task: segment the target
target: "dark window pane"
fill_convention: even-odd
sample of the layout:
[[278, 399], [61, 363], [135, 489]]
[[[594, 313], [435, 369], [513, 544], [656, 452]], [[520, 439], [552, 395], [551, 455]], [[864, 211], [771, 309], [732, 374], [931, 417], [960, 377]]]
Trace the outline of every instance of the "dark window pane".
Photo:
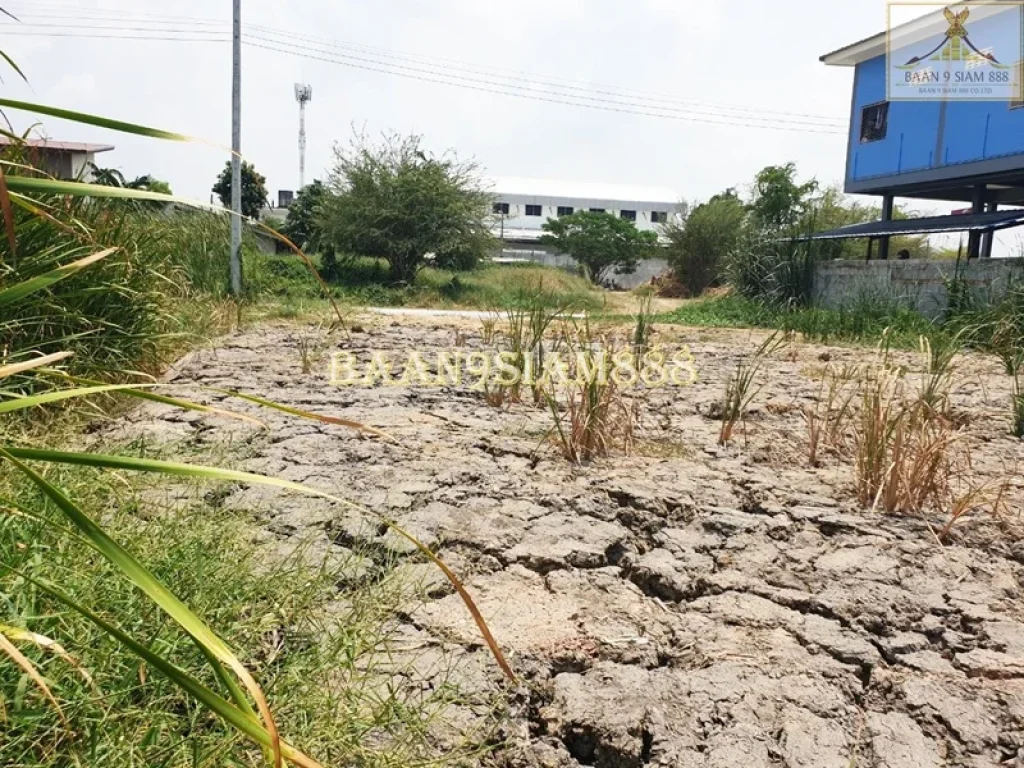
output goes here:
[[887, 134], [887, 129], [889, 105], [887, 101], [865, 107], [862, 112], [860, 139], [862, 143], [874, 142], [884, 139]]
[[620, 213], [621, 218], [626, 220], [635, 222], [637, 218], [637, 212], [634, 210], [622, 210]]
[[601, 208], [591, 208], [590, 207], [589, 212], [594, 213], [606, 213], [605, 209]]
[[493, 213], [501, 215], [508, 215], [510, 211], [510, 205], [507, 203], [503, 203], [499, 202], [493, 204]]
[[652, 223], [666, 223], [668, 216], [667, 212], [661, 211], [651, 211], [651, 219]]
[[537, 217], [542, 216], [542, 206], [538, 205], [526, 205], [526, 216]]
[[557, 210], [557, 214], [559, 217], [572, 215], [574, 212], [574, 208], [567, 206], [559, 206]]

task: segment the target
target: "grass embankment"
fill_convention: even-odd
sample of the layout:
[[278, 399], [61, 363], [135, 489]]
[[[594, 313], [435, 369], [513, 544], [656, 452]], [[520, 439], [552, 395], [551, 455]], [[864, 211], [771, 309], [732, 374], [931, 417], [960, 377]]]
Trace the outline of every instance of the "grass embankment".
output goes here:
[[658, 317], [659, 322], [698, 327], [733, 328], [761, 328], [802, 333], [808, 340], [823, 343], [848, 342], [864, 342], [876, 344], [886, 331], [893, 346], [916, 347], [921, 335], [932, 335], [941, 327], [913, 310], [888, 302], [865, 300], [837, 310], [808, 307], [783, 308], [749, 299], [735, 294], [722, 295], [688, 301], [675, 311]]
[[[488, 310], [509, 308], [528, 302], [540, 301], [551, 308], [569, 307], [596, 312], [604, 308], [605, 293], [582, 278], [560, 269], [531, 264], [517, 265], [483, 265], [472, 271], [456, 272], [427, 267], [419, 271], [414, 283], [407, 285], [391, 285], [386, 263], [375, 259], [361, 258], [346, 263], [329, 283], [332, 294], [342, 304], [361, 307], [369, 306]], [[247, 265], [249, 286], [259, 305], [278, 305], [280, 313], [311, 311], [324, 304], [322, 288], [298, 259], [287, 255], [275, 256], [252, 254]]]

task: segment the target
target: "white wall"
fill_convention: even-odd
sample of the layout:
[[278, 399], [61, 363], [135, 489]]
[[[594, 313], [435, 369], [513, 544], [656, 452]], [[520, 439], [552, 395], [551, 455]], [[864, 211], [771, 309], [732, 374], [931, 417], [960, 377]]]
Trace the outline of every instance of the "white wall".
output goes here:
[[71, 153], [62, 153], [70, 158], [70, 176], [67, 178], [77, 179], [81, 176], [82, 182], [88, 182], [92, 180], [93, 174], [89, 166], [95, 162], [95, 153], [73, 152]]
[[[502, 217], [495, 214], [493, 227], [496, 233], [500, 230], [503, 217], [505, 230], [523, 230], [529, 232], [541, 232], [545, 220], [557, 218], [557, 207], [567, 206], [574, 208], [574, 212], [585, 211], [593, 208], [601, 209], [618, 216], [622, 210], [632, 210], [638, 212], [635, 224], [639, 230], [658, 231], [658, 225], [651, 222], [651, 211], [662, 211], [668, 213], [670, 221], [681, 214], [679, 201], [663, 202], [549, 197], [518, 195], [504, 195], [497, 193], [493, 198], [495, 203], [509, 203], [509, 215]], [[542, 205], [542, 216], [526, 216], [526, 205]]]

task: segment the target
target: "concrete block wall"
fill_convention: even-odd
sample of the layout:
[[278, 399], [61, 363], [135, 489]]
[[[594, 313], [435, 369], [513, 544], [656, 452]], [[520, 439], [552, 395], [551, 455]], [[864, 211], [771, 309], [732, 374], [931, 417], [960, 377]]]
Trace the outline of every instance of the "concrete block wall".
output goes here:
[[[914, 308], [926, 316], [935, 319], [943, 316], [948, 308], [947, 282], [957, 278], [957, 262], [949, 260], [915, 260], [861, 261], [837, 260], [820, 263], [816, 266], [812, 296], [813, 305], [829, 308], [838, 308], [868, 297], [893, 300]], [[1003, 293], [1012, 281], [1024, 281], [1024, 259], [978, 259], [960, 264], [960, 276], [978, 297], [994, 299]]]

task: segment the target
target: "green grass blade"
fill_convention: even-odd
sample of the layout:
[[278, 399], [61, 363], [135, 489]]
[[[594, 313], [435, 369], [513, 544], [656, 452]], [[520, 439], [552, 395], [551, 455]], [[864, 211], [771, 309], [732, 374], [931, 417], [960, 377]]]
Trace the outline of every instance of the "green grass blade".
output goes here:
[[[27, 83], [29, 83], [27, 77], [13, 59], [4, 51], [0, 50], [0, 55], [9, 66]], [[8, 12], [0, 8], [0, 11], [6, 15], [11, 16]], [[12, 15], [11, 18], [15, 18]]]
[[[55, 587], [16, 571], [11, 571], [84, 617], [127, 648], [149, 665], [162, 673], [177, 686], [193, 697], [235, 729], [260, 745], [270, 748], [272, 741], [269, 731], [248, 715], [218, 695], [179, 667], [132, 638], [121, 630], [66, 595]], [[289, 760], [305, 768], [319, 768], [317, 763], [289, 745], [282, 743], [282, 751]]]
[[393, 436], [381, 430], [353, 421], [306, 411], [287, 406], [255, 396], [224, 389], [208, 388], [212, 391], [245, 400], [264, 407], [302, 418], [345, 427], [382, 437], [393, 442], [398, 442]]
[[[117, 251], [117, 248], [109, 248], [55, 269], [42, 275], [20, 282], [0, 291], [0, 307], [19, 301], [34, 293], [47, 288], [54, 284], [71, 276]], [[8, 182], [14, 179], [10, 176]]]
[[270, 486], [328, 500], [377, 518], [397, 534], [411, 543], [442, 571], [459, 594], [470, 613], [496, 661], [506, 676], [514, 683], [517, 679], [474, 601], [459, 579], [442, 560], [420, 541], [389, 519], [350, 501], [318, 489], [283, 479], [223, 468], [86, 452], [69, 452], [46, 449], [34, 449], [6, 446], [0, 449], [0, 456], [6, 456], [23, 466], [19, 460], [48, 462], [107, 469], [115, 469]]
[[53, 372], [68, 380], [89, 384], [90, 386], [71, 389], [59, 390], [0, 402], [0, 414], [12, 411], [21, 410], [52, 403], [104, 393], [115, 392], [136, 398], [168, 405], [182, 409], [246, 421], [266, 429], [266, 424], [250, 416], [178, 398], [161, 395], [146, 390], [152, 388], [173, 386], [165, 383], [147, 383], [112, 385], [101, 384], [90, 379], [78, 379], [54, 370]]
[[[93, 544], [97, 550], [187, 632], [204, 651], [232, 669], [243, 681], [256, 702], [274, 742], [278, 740], [276, 727], [262, 691], [246, 668], [222, 640], [198, 617], [137, 560], [106, 534], [104, 530], [70, 500], [63, 492], [6, 450], [0, 447], [0, 457], [8, 460], [38, 488]], [[279, 754], [279, 749], [275, 748], [275, 754]]]
[[204, 202], [188, 198], [143, 190], [45, 178], [22, 176], [8, 176], [7, 185], [11, 191], [25, 193], [68, 195], [80, 197], [122, 199], [141, 201], [153, 201], [167, 203], [177, 203], [191, 207], [219, 212], [221, 209]]
[[188, 142], [199, 140], [185, 135], [98, 116], [30, 102], [0, 98], [0, 107], [7, 107], [59, 118], [75, 122], [93, 125], [121, 132], [166, 140]]

